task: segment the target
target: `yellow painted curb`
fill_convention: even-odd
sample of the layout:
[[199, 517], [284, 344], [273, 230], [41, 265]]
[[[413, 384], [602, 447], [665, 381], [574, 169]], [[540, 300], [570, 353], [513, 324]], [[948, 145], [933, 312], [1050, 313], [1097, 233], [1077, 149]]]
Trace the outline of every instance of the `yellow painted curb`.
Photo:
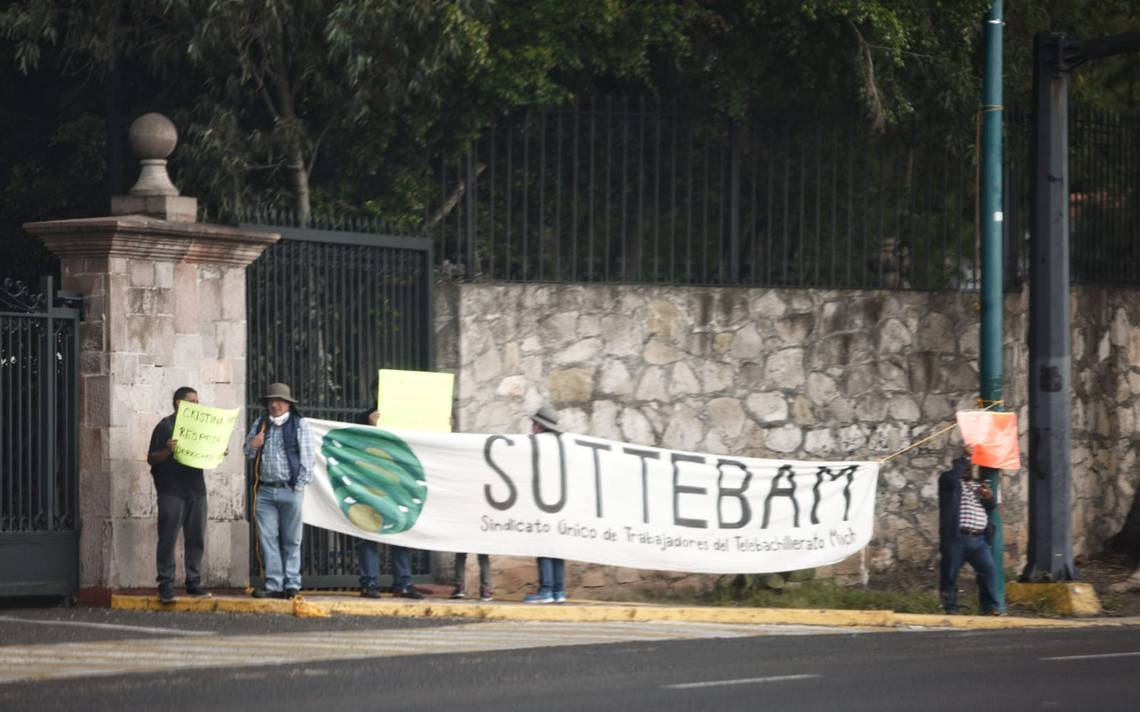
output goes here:
[[[940, 614], [906, 614], [883, 610], [790, 609], [589, 603], [570, 603], [558, 605], [528, 605], [511, 602], [482, 603], [441, 601], [365, 600], [333, 595], [304, 598], [304, 609], [311, 614], [326, 615], [407, 617], [444, 617], [502, 621], [609, 622], [634, 622], [665, 621], [707, 623], [768, 625], [795, 625], [864, 628], [940, 628], [985, 630], [1027, 628], [1060, 628], [1140, 625], [1140, 618], [1096, 619], [1077, 620], [1046, 618], [973, 616], [952, 616]], [[296, 604], [288, 600], [218, 597], [207, 599], [184, 598], [170, 604], [161, 604], [155, 596], [121, 595], [112, 596], [112, 609], [125, 610], [297, 614]]]
[[1094, 616], [1102, 613], [1102, 609], [1094, 587], [1087, 582], [1060, 582], [1036, 583], [1008, 582], [1005, 588], [1006, 598], [1008, 602], [1031, 606], [1057, 615], [1076, 616]]
[[112, 594], [111, 608], [118, 610], [149, 611], [263, 613], [292, 614], [294, 610], [293, 601], [277, 599], [261, 599], [226, 597], [196, 598], [187, 597], [178, 599], [172, 603], [163, 603], [155, 596], [130, 595]]

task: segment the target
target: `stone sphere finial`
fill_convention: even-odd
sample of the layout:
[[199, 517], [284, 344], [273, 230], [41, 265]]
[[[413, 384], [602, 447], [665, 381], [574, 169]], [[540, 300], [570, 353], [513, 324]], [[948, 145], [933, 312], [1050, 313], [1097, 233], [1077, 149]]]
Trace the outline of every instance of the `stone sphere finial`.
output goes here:
[[129, 192], [131, 196], [178, 196], [179, 192], [169, 178], [166, 168], [166, 159], [173, 151], [177, 144], [177, 131], [173, 123], [166, 116], [156, 113], [147, 113], [137, 118], [132, 124], [129, 130], [129, 141], [133, 151], [140, 158], [141, 170], [138, 180]]
[[164, 115], [151, 112], [138, 117], [131, 125], [129, 131], [129, 140], [131, 148], [137, 157], [141, 159], [167, 159], [177, 145], [177, 131], [172, 121]]

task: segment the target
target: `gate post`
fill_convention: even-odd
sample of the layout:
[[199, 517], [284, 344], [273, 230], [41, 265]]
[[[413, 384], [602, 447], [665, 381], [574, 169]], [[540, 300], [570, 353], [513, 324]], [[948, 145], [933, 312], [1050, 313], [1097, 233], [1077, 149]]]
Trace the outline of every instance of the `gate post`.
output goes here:
[[[80, 366], [80, 595], [86, 602], [108, 604], [112, 589], [155, 586], [156, 499], [146, 459], [151, 431], [159, 419], [170, 413], [173, 390], [186, 384], [197, 389], [203, 403], [228, 408], [244, 408], [246, 375], [245, 267], [280, 236], [271, 233], [196, 223], [197, 199], [181, 196], [166, 174], [166, 159], [176, 146], [177, 133], [165, 116], [147, 113], [132, 124], [129, 139], [143, 169], [129, 195], [113, 197], [110, 216], [29, 223], [24, 226], [61, 259], [62, 288], [84, 294]], [[238, 433], [222, 466], [206, 474], [209, 506], [203, 574], [207, 586], [244, 586], [248, 581], [248, 524], [245, 519], [244, 463]]]

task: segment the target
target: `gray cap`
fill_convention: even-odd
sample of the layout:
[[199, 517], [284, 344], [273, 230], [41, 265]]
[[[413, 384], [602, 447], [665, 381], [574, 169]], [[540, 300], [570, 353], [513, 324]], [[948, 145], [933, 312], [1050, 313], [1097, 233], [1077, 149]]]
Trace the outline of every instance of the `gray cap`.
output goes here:
[[558, 425], [558, 413], [549, 405], [545, 404], [530, 416], [533, 421], [539, 424], [548, 430], [556, 433], [561, 431]]
[[265, 393], [262, 397], [263, 402], [272, 399], [279, 399], [295, 405], [297, 402], [292, 396], [290, 387], [286, 384], [282, 383], [273, 383], [268, 386]]

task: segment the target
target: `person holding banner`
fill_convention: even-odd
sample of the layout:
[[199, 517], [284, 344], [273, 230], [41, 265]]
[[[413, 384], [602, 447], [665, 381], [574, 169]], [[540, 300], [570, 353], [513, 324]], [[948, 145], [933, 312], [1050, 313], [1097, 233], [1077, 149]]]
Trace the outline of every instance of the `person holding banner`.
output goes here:
[[975, 571], [979, 594], [979, 608], [982, 615], [1001, 615], [996, 595], [996, 569], [990, 549], [993, 528], [989, 521], [989, 514], [995, 507], [994, 496], [987, 483], [976, 479], [971, 461], [972, 445], [966, 444], [962, 455], [955, 459], [951, 469], [940, 474], [938, 485], [940, 532], [940, 569], [939, 590], [942, 606], [947, 613], [958, 612], [957, 592], [957, 578], [962, 565], [968, 562]]
[[[380, 544], [366, 539], [357, 539], [357, 554], [359, 569], [359, 579], [362, 598], [380, 598], [379, 578], [380, 558]], [[425, 597], [413, 585], [411, 579], [411, 561], [412, 549], [396, 545], [388, 545], [391, 557], [393, 572], [393, 581], [392, 592], [394, 596], [417, 600], [421, 600]], [[355, 424], [377, 426], [380, 416], [376, 408], [358, 413]], [[373, 392], [377, 391], [377, 384], [373, 382]]]
[[[537, 592], [524, 597], [523, 602], [530, 604], [563, 603], [566, 599], [565, 572], [565, 559], [538, 556], [537, 560], [539, 587]], [[550, 405], [544, 405], [531, 416], [533, 434], [550, 433], [557, 435], [561, 432], [558, 425], [558, 415]]]
[[193, 388], [185, 386], [177, 389], [173, 396], [174, 413], [162, 419], [153, 429], [147, 456], [157, 495], [157, 524], [158, 536], [156, 556], [158, 595], [161, 602], [168, 603], [176, 600], [173, 583], [176, 571], [175, 550], [179, 529], [183, 534], [186, 592], [188, 596], [205, 597], [211, 595], [202, 587], [200, 567], [204, 549], [204, 538], [207, 519], [207, 501], [203, 469], [185, 466], [173, 457], [178, 444], [174, 436], [174, 426], [180, 402], [198, 403], [198, 394]]
[[316, 455], [309, 424], [301, 415], [288, 385], [281, 383], [270, 384], [262, 399], [267, 411], [256, 419], [247, 436], [245, 450], [247, 458], [254, 461], [254, 513], [258, 536], [258, 555], [263, 569], [264, 585], [251, 594], [256, 598], [293, 598], [301, 589], [301, 548], [303, 528], [302, 509], [305, 488], [312, 479]]

